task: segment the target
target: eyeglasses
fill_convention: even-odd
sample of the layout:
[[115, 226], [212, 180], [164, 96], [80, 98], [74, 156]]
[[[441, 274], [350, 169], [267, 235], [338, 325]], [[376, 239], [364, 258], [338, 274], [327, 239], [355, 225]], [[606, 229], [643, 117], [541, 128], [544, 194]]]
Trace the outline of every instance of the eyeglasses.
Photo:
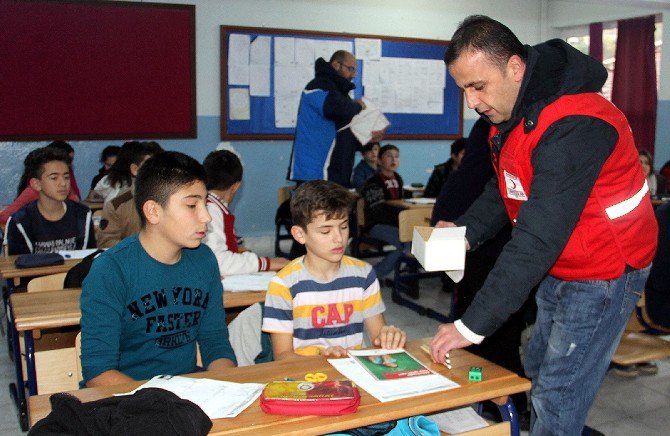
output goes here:
[[348, 72], [353, 73], [357, 72], [356, 71], [356, 66], [350, 66], [343, 63], [342, 62], [338, 62], [340, 65], [346, 68]]

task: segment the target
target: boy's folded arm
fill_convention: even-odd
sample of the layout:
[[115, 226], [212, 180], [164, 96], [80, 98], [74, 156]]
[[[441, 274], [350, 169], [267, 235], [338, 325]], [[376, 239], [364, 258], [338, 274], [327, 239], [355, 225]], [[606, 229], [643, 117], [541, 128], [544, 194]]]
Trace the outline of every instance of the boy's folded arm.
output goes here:
[[93, 387], [113, 385], [127, 383], [134, 381], [134, 379], [121, 372], [117, 370], [113, 369], [114, 370], [108, 370], [104, 372], [93, 378], [86, 383], [86, 387]]
[[274, 360], [277, 361], [300, 356], [293, 350], [293, 337], [292, 333], [279, 333], [271, 332], [271, 338]]
[[213, 361], [208, 365], [207, 370], [217, 370], [235, 367], [237, 366], [235, 362], [230, 359], [226, 358], [218, 358]]

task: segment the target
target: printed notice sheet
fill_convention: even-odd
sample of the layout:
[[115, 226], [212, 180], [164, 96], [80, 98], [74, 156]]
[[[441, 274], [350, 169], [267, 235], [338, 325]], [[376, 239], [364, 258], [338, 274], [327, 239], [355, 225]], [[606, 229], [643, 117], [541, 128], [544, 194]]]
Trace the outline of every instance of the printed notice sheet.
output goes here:
[[180, 376], [158, 375], [136, 389], [125, 394], [116, 395], [130, 395], [141, 389], [148, 388], [158, 388], [168, 390], [183, 399], [188, 400], [196, 404], [207, 414], [210, 419], [227, 418], [233, 418], [245, 409], [259, 397], [265, 385], [256, 383], [238, 383], [208, 379], [197, 379]]

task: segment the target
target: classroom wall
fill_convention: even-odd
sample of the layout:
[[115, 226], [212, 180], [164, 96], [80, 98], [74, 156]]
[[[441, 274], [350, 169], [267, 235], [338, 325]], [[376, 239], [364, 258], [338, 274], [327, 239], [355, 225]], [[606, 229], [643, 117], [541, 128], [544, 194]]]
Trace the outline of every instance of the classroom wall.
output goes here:
[[[409, 2], [402, 0], [221, 0], [168, 1], [162, 3], [183, 3], [196, 4], [196, 46], [198, 138], [191, 140], [158, 140], [165, 149], [182, 151], [201, 161], [220, 143], [219, 25], [232, 25], [285, 28], [439, 39], [448, 39], [464, 17], [476, 13], [487, 14], [507, 24], [525, 43], [534, 44], [553, 36], [559, 30], [547, 24], [554, 20], [562, 24], [563, 11], [555, 3], [571, 3], [570, 8], [581, 8], [577, 3], [540, 0], [511, 0], [507, 1], [467, 0], [434, 1], [420, 0]], [[240, 155], [245, 167], [243, 187], [233, 203], [238, 233], [248, 236], [272, 235], [277, 188], [284, 185], [291, 145], [290, 141], [235, 141], [230, 144]], [[451, 141], [394, 141], [401, 149], [401, 174], [406, 182], [426, 182], [433, 165], [447, 159]], [[0, 203], [10, 203], [14, 197], [23, 159], [28, 152], [47, 142], [0, 142], [0, 158], [4, 164], [0, 168]], [[85, 196], [93, 176], [97, 173], [99, 152], [108, 144], [120, 144], [120, 141], [72, 141], [75, 152], [74, 168], [77, 180]], [[463, 130], [466, 136], [476, 119], [476, 113], [465, 108]], [[659, 112], [659, 125], [663, 117]]]

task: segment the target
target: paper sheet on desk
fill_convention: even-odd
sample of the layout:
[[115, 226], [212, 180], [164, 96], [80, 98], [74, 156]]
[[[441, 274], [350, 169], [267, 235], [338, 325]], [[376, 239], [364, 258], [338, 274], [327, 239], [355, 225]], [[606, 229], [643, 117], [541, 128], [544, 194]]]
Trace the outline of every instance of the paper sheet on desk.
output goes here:
[[245, 409], [259, 397], [265, 385], [254, 383], [237, 383], [208, 379], [197, 379], [179, 376], [160, 375], [153, 378], [133, 391], [121, 395], [130, 395], [143, 388], [158, 388], [168, 390], [183, 399], [188, 400], [196, 404], [207, 414], [210, 419], [227, 418], [233, 418]]
[[406, 379], [390, 380], [377, 380], [352, 358], [343, 358], [339, 359], [328, 359], [329, 363], [338, 371], [381, 402], [386, 402], [404, 398], [412, 397], [459, 387], [458, 384], [439, 374], [434, 374], [416, 377], [412, 379], [412, 383], [408, 383]]
[[276, 273], [271, 271], [269, 272], [262, 272], [227, 276], [223, 278], [222, 283], [224, 291], [238, 292], [241, 291], [263, 291], [267, 290], [269, 283]]
[[381, 131], [387, 128], [390, 124], [388, 120], [381, 111], [377, 108], [367, 99], [363, 98], [362, 100], [366, 103], [366, 108], [353, 117], [350, 123], [338, 130], [350, 128], [352, 132], [360, 142], [362, 144], [366, 144], [370, 141], [373, 131]]
[[94, 253], [98, 249], [92, 248], [94, 249], [71, 250], [61, 250], [57, 252], [65, 259], [82, 259], [90, 254]]

